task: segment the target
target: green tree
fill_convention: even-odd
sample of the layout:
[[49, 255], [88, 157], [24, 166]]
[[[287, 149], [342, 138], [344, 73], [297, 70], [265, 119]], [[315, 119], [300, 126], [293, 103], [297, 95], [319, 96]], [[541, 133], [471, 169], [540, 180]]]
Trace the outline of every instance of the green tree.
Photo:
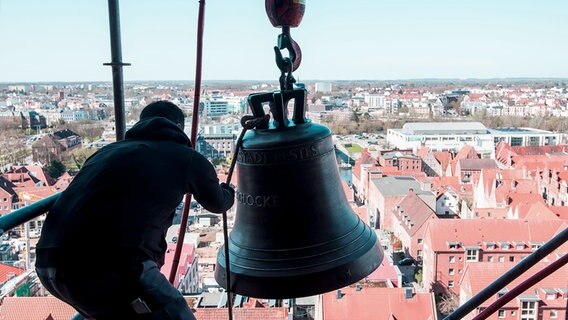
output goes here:
[[47, 165], [46, 170], [50, 176], [56, 179], [63, 175], [66, 171], [65, 165], [61, 162], [57, 160], [52, 160], [48, 166]]
[[65, 162], [65, 166], [70, 169], [79, 170], [80, 170], [84, 163], [90, 156], [96, 152], [96, 149], [90, 148], [82, 148], [80, 149], [76, 149], [70, 152], [69, 154], [68, 161]]

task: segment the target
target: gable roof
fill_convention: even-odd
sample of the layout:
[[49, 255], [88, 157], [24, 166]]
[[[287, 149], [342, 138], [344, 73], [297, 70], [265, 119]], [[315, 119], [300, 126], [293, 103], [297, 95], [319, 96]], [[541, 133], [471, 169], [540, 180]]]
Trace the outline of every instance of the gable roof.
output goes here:
[[399, 209], [395, 209], [397, 218], [401, 222], [403, 227], [409, 235], [413, 236], [428, 219], [436, 217], [435, 212], [417, 195], [413, 192], [408, 192], [408, 195], [405, 197], [398, 203]]
[[53, 133], [53, 136], [57, 138], [58, 139], [65, 139], [72, 136], [79, 136], [78, 134], [69, 129], [65, 129], [63, 130], [57, 131]]
[[[266, 308], [232, 308], [233, 320], [288, 320], [288, 309], [283, 307], [273, 308]], [[224, 320], [228, 319], [228, 312], [227, 308], [197, 308], [194, 312], [196, 319], [203, 320]]]
[[15, 267], [11, 265], [0, 263], [0, 286], [12, 277], [20, 275], [24, 273], [24, 270], [20, 268]]
[[330, 292], [323, 294], [322, 305], [323, 312], [325, 320], [340, 320], [351, 319], [364, 320], [387, 319], [407, 319], [420, 320], [435, 319], [435, 307], [433, 301], [432, 293], [414, 293], [412, 298], [406, 299], [404, 295], [406, 288], [391, 288], [369, 287], [363, 286], [358, 292], [353, 286], [341, 288], [341, 296], [339, 299], [336, 291]]
[[458, 242], [465, 246], [477, 245], [482, 241], [508, 242], [513, 241], [545, 242], [549, 240], [566, 226], [563, 220], [525, 220], [521, 219], [517, 220], [507, 219], [438, 219], [430, 221], [428, 225], [428, 229], [426, 238], [430, 238], [432, 251], [448, 251], [447, 241]]
[[0, 308], [0, 319], [5, 320], [46, 320], [50, 315], [53, 320], [67, 320], [72, 318], [76, 313], [74, 308], [62, 301], [52, 296], [48, 296], [44, 297], [5, 297]]
[[14, 189], [16, 186], [10, 180], [5, 177], [1, 175], [0, 176], [0, 189], [2, 189], [6, 191], [9, 194], [13, 196], [16, 195], [16, 191]]
[[[471, 284], [472, 296], [484, 289], [512, 268], [516, 263], [505, 262], [503, 263], [477, 262], [477, 263], [468, 263], [460, 282], [460, 286], [466, 281]], [[566, 279], [568, 279], [568, 265], [565, 265], [523, 292], [534, 295], [539, 293], [540, 289], [549, 288], [553, 289], [560, 288], [567, 288], [568, 284]], [[544, 269], [553, 262], [541, 261], [531, 268], [527, 270], [517, 278], [511, 281], [504, 289], [511, 289], [516, 287], [540, 270]], [[553, 300], [545, 300], [547, 307], [557, 307], [565, 309], [566, 303], [564, 299], [560, 298]], [[497, 295], [493, 295], [478, 307], [485, 307], [497, 300]], [[516, 307], [517, 299], [514, 299], [504, 306], [506, 307]]]
[[459, 165], [461, 170], [480, 170], [486, 168], [497, 168], [497, 163], [492, 159], [460, 159], [459, 161], [458, 159]]

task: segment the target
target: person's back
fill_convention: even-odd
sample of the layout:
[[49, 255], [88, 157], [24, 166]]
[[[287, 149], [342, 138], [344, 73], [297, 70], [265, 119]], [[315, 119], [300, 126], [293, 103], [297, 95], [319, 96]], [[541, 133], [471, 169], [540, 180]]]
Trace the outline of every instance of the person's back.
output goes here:
[[[144, 116], [126, 135], [125, 139], [102, 148], [86, 161], [78, 174], [49, 211], [37, 247], [36, 268], [58, 268], [72, 276], [74, 267], [83, 272], [94, 272], [107, 268], [116, 268], [119, 276], [130, 277], [129, 273], [136, 274], [143, 273], [140, 262], [153, 261], [159, 269], [163, 263], [163, 257], [166, 249], [165, 232], [171, 224], [175, 209], [182, 200], [184, 194], [191, 193], [203, 207], [213, 212], [220, 213], [230, 208], [233, 202], [233, 190], [226, 186], [221, 189], [213, 166], [201, 155], [192, 149], [189, 140], [178, 123], [161, 116]], [[79, 310], [86, 314], [92, 314], [94, 310]], [[137, 279], [128, 279], [127, 283], [131, 284]], [[159, 102], [169, 108], [173, 106], [163, 102]], [[68, 301], [76, 307], [75, 301]]]

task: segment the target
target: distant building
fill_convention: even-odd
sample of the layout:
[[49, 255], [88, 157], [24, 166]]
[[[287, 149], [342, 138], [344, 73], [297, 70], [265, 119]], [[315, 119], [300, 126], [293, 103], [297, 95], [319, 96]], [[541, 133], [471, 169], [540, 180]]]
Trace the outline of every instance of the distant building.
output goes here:
[[0, 175], [0, 216], [11, 212], [13, 208], [13, 205], [19, 202], [18, 196], [16, 190], [15, 192], [16, 185], [11, 182], [10, 180]]
[[200, 102], [200, 109], [203, 109], [204, 116], [211, 117], [218, 117], [226, 115], [229, 113], [229, 105], [226, 100], [216, 99], [208, 99]]
[[231, 156], [234, 149], [235, 143], [235, 138], [234, 134], [230, 133], [224, 134], [202, 134], [198, 136], [197, 151], [206, 157], [213, 159], [226, 158]]
[[315, 92], [329, 93], [332, 92], [332, 84], [328, 82], [318, 82], [316, 83], [315, 84]]
[[21, 113], [22, 123], [22, 127], [25, 128], [29, 128], [37, 130], [46, 128], [47, 126], [46, 118], [42, 115], [34, 111], [30, 111], [29, 114], [29, 118], [26, 119], [22, 112], [22, 115]]
[[62, 156], [70, 151], [81, 147], [81, 137], [69, 129], [65, 129], [45, 136], [32, 145], [32, 153], [33, 161], [40, 162], [45, 164], [49, 163], [53, 160], [61, 160]]
[[474, 147], [477, 152], [484, 158], [490, 157], [493, 153], [497, 144], [501, 141], [505, 141], [512, 146], [542, 146], [557, 145], [561, 143], [562, 139], [562, 134], [548, 131], [528, 128], [506, 128], [488, 129], [482, 124], [478, 122], [418, 122], [414, 123], [405, 123], [401, 129], [389, 129], [387, 133], [387, 141], [398, 148], [403, 149], [411, 148], [416, 151], [424, 146], [433, 151], [445, 151], [456, 152], [462, 148], [466, 144]]
[[458, 152], [466, 144], [473, 146], [477, 152], [481, 154], [485, 157], [489, 157], [493, 153], [494, 147], [493, 137], [488, 129], [482, 124], [478, 122], [417, 122], [415, 123], [405, 123], [401, 129], [388, 129], [387, 136], [387, 141], [392, 145], [400, 149], [413, 149], [415, 152], [423, 146], [427, 147], [434, 152], [445, 151]]

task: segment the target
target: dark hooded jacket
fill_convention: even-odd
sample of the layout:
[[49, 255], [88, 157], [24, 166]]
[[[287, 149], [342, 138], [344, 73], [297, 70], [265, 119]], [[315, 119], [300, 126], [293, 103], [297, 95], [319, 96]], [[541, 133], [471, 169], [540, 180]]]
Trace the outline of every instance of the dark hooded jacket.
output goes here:
[[234, 197], [231, 191], [221, 187], [214, 168], [206, 158], [191, 148], [190, 140], [182, 130], [166, 118], [156, 117], [140, 121], [126, 132], [125, 139], [105, 146], [88, 159], [77, 175], [55, 203], [47, 215], [37, 247], [38, 254], [36, 266], [41, 267], [55, 266], [61, 258], [49, 253], [64, 252], [65, 259], [88, 257], [119, 259], [123, 252], [131, 252], [157, 262], [159, 266], [163, 265], [166, 248], [165, 233], [171, 225], [175, 209], [183, 199], [184, 194], [189, 193], [206, 209], [215, 213], [226, 211], [232, 206]]

